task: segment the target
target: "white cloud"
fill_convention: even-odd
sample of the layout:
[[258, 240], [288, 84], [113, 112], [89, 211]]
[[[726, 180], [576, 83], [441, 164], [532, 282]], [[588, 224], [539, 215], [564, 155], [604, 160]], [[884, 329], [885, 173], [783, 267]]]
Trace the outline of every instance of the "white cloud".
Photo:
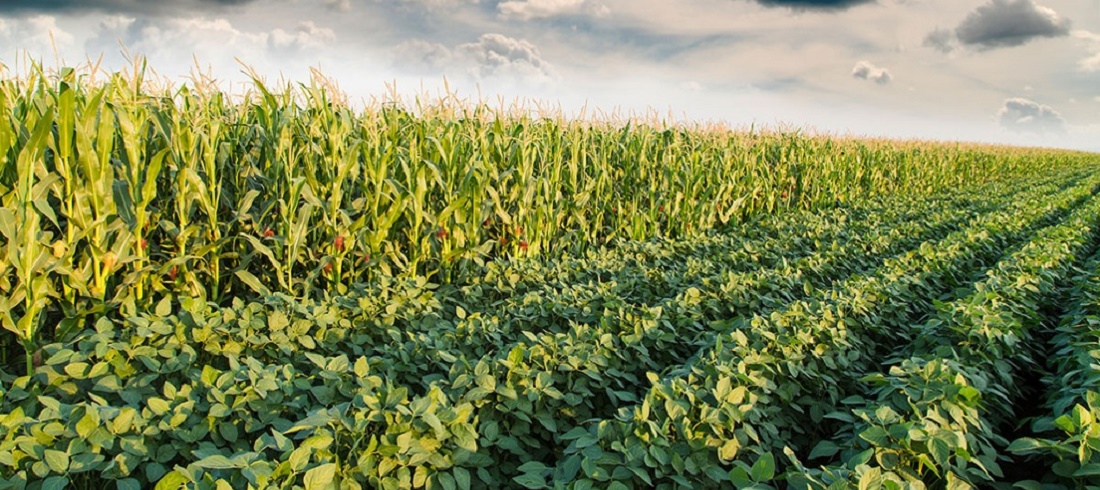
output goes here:
[[455, 49], [476, 63], [477, 75], [488, 75], [502, 73], [513, 73], [540, 78], [552, 76], [552, 68], [549, 63], [542, 59], [538, 49], [526, 40], [511, 38], [505, 35], [489, 33], [481, 36], [477, 42], [460, 45]]
[[1002, 126], [1011, 130], [1044, 134], [1049, 133], [1066, 133], [1066, 124], [1061, 114], [1050, 107], [1025, 98], [1011, 98], [1005, 100], [1002, 107], [997, 114], [997, 118]]
[[318, 48], [333, 44], [336, 40], [336, 34], [332, 29], [319, 27], [311, 21], [305, 21], [300, 23], [292, 33], [278, 28], [271, 31], [269, 40], [272, 46], [281, 49], [295, 50], [309, 48]]
[[512, 38], [501, 34], [489, 33], [479, 37], [478, 41], [459, 45], [452, 49], [438, 43], [434, 43], [420, 39], [404, 42], [396, 48], [396, 58], [403, 66], [424, 71], [439, 72], [443, 75], [454, 75], [456, 70], [461, 70], [476, 79], [491, 78], [510, 78], [535, 81], [547, 80], [555, 77], [552, 65], [543, 59], [537, 47], [525, 40]]
[[883, 85], [890, 83], [893, 77], [888, 70], [877, 66], [866, 60], [863, 60], [856, 63], [852, 70], [851, 74], [854, 78], [872, 81], [878, 84]]
[[[54, 53], [55, 47], [62, 54], [75, 43], [74, 36], [59, 26], [57, 22], [57, 18], [49, 15], [36, 15], [23, 19], [15, 20], [0, 18], [0, 44], [7, 46], [16, 46], [35, 56], [43, 56]], [[4, 55], [10, 54], [5, 51]]]
[[1091, 72], [1100, 71], [1100, 34], [1082, 30], [1072, 32], [1073, 36], [1077, 39], [1084, 41], [1089, 47], [1091, 52], [1088, 56], [1079, 62], [1079, 67], [1086, 72]]
[[194, 56], [205, 61], [232, 60], [235, 56], [248, 63], [256, 63], [267, 57], [278, 57], [296, 53], [308, 53], [312, 58], [320, 51], [336, 42], [337, 37], [334, 31], [309, 21], [300, 22], [294, 29], [288, 30], [277, 28], [267, 31], [251, 31], [240, 28], [227, 19], [198, 17], [165, 19], [133, 18], [121, 16], [108, 16], [100, 22], [97, 35], [88, 41], [86, 48], [90, 53], [112, 51], [119, 41], [131, 52], [143, 55], [151, 60], [189, 60]]
[[136, 21], [136, 18], [119, 15], [110, 15], [102, 19], [99, 24], [100, 30], [113, 31], [121, 31], [126, 29]]
[[530, 20], [540, 18], [546, 18], [564, 15], [576, 15], [583, 14], [598, 17], [604, 16], [610, 13], [610, 9], [605, 5], [589, 0], [511, 0], [498, 3], [498, 12], [502, 18], [511, 19]]
[[419, 72], [432, 71], [450, 66], [455, 62], [455, 56], [449, 48], [441, 44], [421, 39], [414, 39], [398, 45], [395, 49], [395, 60], [405, 67]]
[[266, 33], [255, 33], [239, 30], [227, 19], [192, 18], [157, 20], [112, 17], [100, 23], [102, 29], [95, 40], [104, 48], [114, 44], [116, 40], [121, 41], [131, 52], [142, 53], [151, 58], [163, 55], [182, 55], [186, 59], [186, 53], [227, 52], [243, 49], [255, 50], [267, 44], [269, 37]]
[[[311, 68], [319, 68], [334, 76], [339, 75], [347, 85], [356, 87], [354, 78], [344, 74], [355, 71], [339, 61], [350, 58], [338, 43], [344, 41], [335, 30], [319, 22], [303, 21], [296, 25], [292, 20], [284, 24], [252, 23], [234, 18], [180, 18], [110, 15], [99, 15], [88, 19], [82, 42], [82, 51], [94, 58], [102, 55], [104, 69], [118, 69], [128, 66], [128, 60], [137, 57], [144, 59], [155, 73], [168, 79], [182, 79], [201, 71], [222, 87], [232, 91], [248, 80], [251, 70], [264, 79], [309, 79]], [[367, 71], [366, 66], [373, 67], [370, 53], [365, 53], [357, 59], [357, 70]], [[318, 1], [313, 8], [324, 9]]]

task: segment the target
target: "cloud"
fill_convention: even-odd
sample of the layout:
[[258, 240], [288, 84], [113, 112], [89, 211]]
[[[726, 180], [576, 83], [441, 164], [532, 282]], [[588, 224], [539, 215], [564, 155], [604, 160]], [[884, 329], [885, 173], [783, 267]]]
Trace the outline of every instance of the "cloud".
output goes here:
[[0, 44], [7, 46], [17, 46], [34, 55], [42, 55], [53, 52], [55, 47], [61, 51], [75, 43], [73, 35], [58, 26], [56, 17], [46, 15], [36, 15], [16, 21], [0, 18]]
[[609, 7], [590, 0], [510, 0], [499, 3], [497, 7], [501, 18], [527, 20], [542, 18], [547, 18], [565, 15], [588, 15], [596, 17], [601, 17], [610, 13]]
[[937, 28], [931, 32], [924, 38], [923, 45], [945, 53], [948, 53], [954, 50], [956, 46], [955, 36], [952, 30], [940, 28]]
[[476, 42], [461, 44], [452, 49], [440, 44], [419, 39], [406, 42], [396, 48], [396, 59], [406, 67], [434, 73], [442, 71], [442, 75], [451, 75], [460, 70], [476, 79], [489, 78], [511, 78], [527, 80], [546, 80], [555, 77], [552, 65], [543, 59], [537, 47], [525, 40], [512, 38], [501, 34], [490, 33], [480, 36]]
[[983, 49], [1018, 46], [1038, 38], [1066, 36], [1069, 32], [1069, 20], [1063, 18], [1050, 8], [1038, 5], [1032, 0], [991, 0], [990, 3], [980, 6], [969, 14], [954, 30], [955, 38], [963, 45], [972, 46]]
[[455, 55], [450, 48], [438, 43], [434, 43], [423, 39], [414, 39], [398, 45], [395, 49], [394, 58], [404, 67], [421, 73], [432, 72], [445, 68], [457, 62]]
[[1073, 37], [1083, 41], [1088, 44], [1091, 49], [1090, 55], [1079, 62], [1079, 66], [1083, 71], [1090, 72], [1100, 71], [1100, 34], [1082, 30], [1073, 32]]
[[405, 7], [414, 7], [426, 10], [432, 10], [452, 8], [470, 4], [478, 4], [481, 0], [391, 0], [376, 0], [376, 2], [384, 4], [389, 3], [394, 3], [399, 4]]
[[758, 4], [768, 7], [785, 7], [797, 10], [845, 10], [855, 6], [870, 3], [875, 3], [877, 0], [755, 0]]
[[883, 85], [890, 83], [892, 80], [892, 76], [888, 70], [876, 66], [867, 60], [863, 60], [856, 63], [851, 73], [854, 78], [872, 81], [878, 84]]
[[351, 10], [351, 0], [325, 0], [324, 4], [326, 9], [345, 12]]
[[255, 56], [255, 52], [263, 49], [268, 41], [268, 35], [261, 33], [252, 33], [240, 30], [228, 20], [203, 18], [171, 19], [143, 17], [139, 18], [116, 15], [107, 17], [100, 22], [98, 34], [86, 42], [86, 50], [92, 53], [116, 51], [120, 42], [131, 53], [140, 54], [152, 60], [161, 59], [189, 59], [192, 54], [225, 53], [247, 56]]
[[294, 31], [290, 32], [277, 28], [269, 33], [269, 42], [272, 47], [284, 50], [298, 50], [308, 48], [318, 48], [330, 45], [336, 41], [336, 34], [332, 29], [320, 27], [310, 21], [305, 21], [300, 23]]
[[174, 0], [170, 1], [156, 0], [2, 0], [0, 4], [0, 13], [11, 12], [49, 12], [66, 13], [70, 12], [95, 10], [128, 14], [143, 13], [193, 12], [197, 9], [201, 11], [213, 8], [229, 7], [247, 4], [256, 0]]
[[526, 40], [516, 39], [500, 34], [491, 34], [483, 34], [476, 43], [463, 44], [457, 47], [458, 52], [477, 63], [478, 74], [514, 73], [543, 78], [548, 78], [552, 76], [552, 68], [549, 63], [542, 59], [538, 49]]
[[1059, 113], [1050, 107], [1024, 98], [1011, 98], [1005, 100], [997, 115], [1000, 125], [1014, 131], [1030, 132], [1042, 134], [1049, 133], [1066, 133], [1066, 122]]
[[199, 17], [190, 18], [132, 17], [122, 15], [108, 15], [101, 20], [94, 36], [86, 40], [84, 50], [88, 53], [109, 53], [108, 61], [112, 60], [121, 43], [128, 52], [148, 58], [153, 67], [168, 66], [196, 58], [202, 62], [229, 68], [231, 73], [239, 66], [235, 59], [240, 59], [249, 64], [264, 64], [269, 61], [292, 64], [305, 59], [315, 64], [321, 60], [328, 49], [335, 45], [337, 38], [334, 31], [309, 21], [301, 22], [293, 29], [252, 30], [238, 25], [227, 19]]

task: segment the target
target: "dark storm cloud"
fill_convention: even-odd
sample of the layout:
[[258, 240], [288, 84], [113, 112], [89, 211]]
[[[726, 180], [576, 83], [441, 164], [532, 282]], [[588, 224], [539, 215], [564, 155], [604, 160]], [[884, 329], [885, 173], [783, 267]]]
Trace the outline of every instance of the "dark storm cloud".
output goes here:
[[1038, 38], [1066, 36], [1069, 31], [1069, 21], [1061, 17], [1052, 9], [1035, 4], [1033, 0], [992, 0], [991, 3], [981, 6], [969, 14], [954, 31], [959, 43], [986, 49], [990, 48], [1018, 46]]
[[124, 13], [164, 13], [174, 11], [185, 11], [200, 8], [213, 8], [237, 6], [251, 3], [257, 0], [173, 0], [169, 1], [159, 0], [2, 0], [0, 4], [0, 13], [31, 12], [55, 12], [59, 13], [95, 10]]
[[768, 7], [785, 7], [797, 10], [844, 10], [856, 6], [869, 3], [874, 3], [876, 0], [754, 0], [759, 4]]

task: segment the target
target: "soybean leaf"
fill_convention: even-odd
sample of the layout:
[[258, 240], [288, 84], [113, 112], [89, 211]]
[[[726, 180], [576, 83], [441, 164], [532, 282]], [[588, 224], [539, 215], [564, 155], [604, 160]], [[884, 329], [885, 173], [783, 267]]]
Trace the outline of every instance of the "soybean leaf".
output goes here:
[[175, 470], [168, 473], [157, 482], [155, 490], [178, 490], [191, 481], [188, 477], [184, 476], [179, 470]]
[[193, 464], [201, 468], [214, 469], [229, 469], [236, 468], [239, 466], [221, 454], [216, 454], [205, 457]]
[[41, 488], [43, 490], [62, 490], [68, 485], [69, 481], [68, 477], [62, 476], [51, 476], [43, 480]]
[[304, 477], [304, 485], [307, 490], [314, 489], [321, 489], [330, 487], [334, 480], [337, 468], [335, 463], [327, 463], [319, 466], [307, 471]]
[[529, 473], [524, 474], [513, 478], [513, 480], [528, 489], [539, 489], [546, 488], [545, 478], [541, 476]]
[[776, 469], [774, 458], [770, 452], [766, 452], [752, 465], [751, 472], [752, 479], [756, 482], [764, 482], [772, 480], [774, 478]]
[[51, 449], [47, 449], [44, 453], [44, 460], [51, 470], [55, 473], [64, 473], [69, 469], [70, 459], [68, 453]]

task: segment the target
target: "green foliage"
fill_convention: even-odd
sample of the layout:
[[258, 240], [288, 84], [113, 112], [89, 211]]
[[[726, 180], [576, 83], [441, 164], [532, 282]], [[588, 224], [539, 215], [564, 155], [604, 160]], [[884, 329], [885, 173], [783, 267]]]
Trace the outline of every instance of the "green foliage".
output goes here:
[[[408, 108], [388, 103], [353, 113], [321, 79], [275, 91], [259, 82], [238, 102], [206, 85], [151, 90], [141, 68], [96, 82], [71, 70], [0, 81], [0, 419], [0, 488], [697, 488], [962, 488], [997, 483], [1010, 452], [1047, 473], [1023, 485], [1093, 485], [1097, 471], [1096, 316], [1100, 294], [1098, 258], [1078, 267], [1096, 249], [1100, 183], [1093, 155], [1057, 151], [822, 138], [791, 134], [566, 120], [444, 104]], [[1055, 351], [1045, 410], [1029, 437], [1008, 441], [1019, 404], [1031, 393], [1017, 379], [1041, 370], [1048, 336]]]
[[111, 310], [132, 314], [176, 293], [227, 304], [228, 297], [277, 291], [301, 298], [346, 292], [353, 284], [385, 277], [425, 277], [438, 284], [480, 281], [485, 265], [498, 259], [577, 256], [619, 240], [677, 239], [743, 226], [761, 215], [858, 203], [873, 197], [927, 195], [996, 178], [1002, 181], [1036, 172], [1078, 167], [1092, 157], [1086, 154], [973, 146], [820, 138], [791, 133], [742, 133], [716, 128], [568, 120], [445, 102], [409, 108], [385, 103], [354, 113], [324, 79], [277, 89], [258, 81], [237, 101], [198, 79], [192, 86], [158, 87], [146, 82], [144, 65], [98, 79], [66, 68], [53, 75], [36, 66], [25, 77], [0, 79], [0, 223], [4, 237], [0, 299], [12, 308], [13, 326], [0, 337], [0, 363], [8, 365], [20, 347], [29, 373], [39, 342], [66, 339]]
[[[963, 286], [982, 264], [996, 258], [1005, 248], [1036, 229], [1062, 219], [1067, 212], [1090, 197], [1096, 186], [1095, 177], [1051, 201], [1051, 207], [1033, 207], [1024, 200], [1001, 212], [988, 213], [975, 220], [973, 226], [885, 262], [883, 266], [869, 274], [853, 276], [819, 298], [791, 302], [784, 309], [739, 322], [728, 333], [719, 336], [711, 349], [679, 373], [660, 379], [656, 377], [640, 408], [621, 412], [616, 420], [589, 423], [589, 434], [600, 435], [602, 447], [615, 453], [612, 464], [641, 468], [650, 480], [703, 487], [723, 483], [724, 479], [710, 470], [727, 464], [725, 460], [788, 450], [809, 451], [832, 419], [838, 418], [849, 428], [855, 418], [839, 412], [859, 390], [859, 379], [877, 365], [882, 345], [910, 345], [903, 331], [934, 308], [934, 300]], [[668, 448], [676, 451], [661, 460], [638, 448]]]
[[873, 465], [898, 481], [914, 481], [936, 486], [977, 486], [996, 481], [1004, 476], [1000, 463], [1006, 459], [1001, 452], [1008, 443], [1000, 429], [1016, 419], [1014, 408], [1025, 394], [1019, 382], [1021, 371], [1035, 368], [1035, 330], [1041, 328], [1042, 312], [1060, 298], [1059, 288], [1078, 263], [1096, 248], [1100, 218], [1100, 199], [1090, 197], [1059, 224], [1039, 230], [1030, 242], [997, 263], [974, 288], [972, 292], [953, 301], [938, 304], [936, 314], [924, 323], [911, 326], [912, 338], [891, 356], [901, 361], [884, 373], [875, 373], [862, 380], [869, 386], [868, 392], [850, 401], [853, 425], [844, 429], [836, 446], [844, 448], [842, 455], [865, 451], [874, 452]]
[[1100, 325], [1097, 315], [1100, 311], [1100, 253], [1090, 258], [1073, 277], [1074, 288], [1069, 297], [1070, 306], [1057, 326], [1050, 329], [1051, 341], [1051, 373], [1044, 381], [1048, 395], [1043, 406], [1044, 415], [1034, 420], [1031, 425], [1031, 436], [1018, 438], [1008, 447], [1009, 451], [1051, 468], [1052, 472], [1045, 475], [1041, 482], [1032, 480], [1029, 484], [1059, 485], [1063, 488], [1079, 488], [1083, 485], [1100, 485], [1100, 394], [1096, 389], [1100, 371], [1096, 361], [1098, 351], [1097, 342]]

